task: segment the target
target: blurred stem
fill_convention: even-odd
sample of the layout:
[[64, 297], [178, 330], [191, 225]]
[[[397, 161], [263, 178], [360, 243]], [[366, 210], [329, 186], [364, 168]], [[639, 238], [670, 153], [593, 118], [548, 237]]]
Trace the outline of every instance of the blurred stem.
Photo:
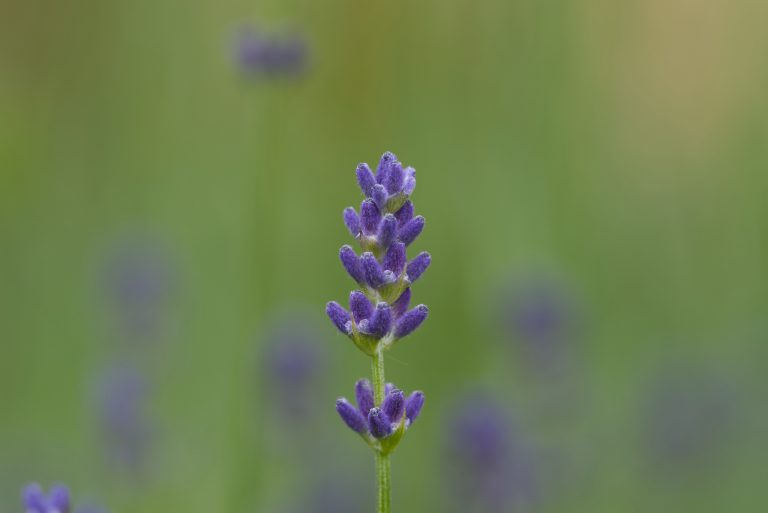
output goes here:
[[[378, 504], [377, 513], [390, 513], [390, 503], [391, 487], [390, 474], [391, 472], [389, 455], [376, 451], [376, 467], [378, 491]], [[375, 403], [380, 406], [384, 397], [385, 388], [384, 357], [383, 351], [380, 349], [375, 352], [372, 361], [372, 373]]]

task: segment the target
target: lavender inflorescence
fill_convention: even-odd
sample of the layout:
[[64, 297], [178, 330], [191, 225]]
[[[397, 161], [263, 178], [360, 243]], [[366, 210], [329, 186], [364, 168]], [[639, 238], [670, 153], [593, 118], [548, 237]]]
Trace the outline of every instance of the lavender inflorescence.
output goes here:
[[407, 247], [413, 243], [423, 230], [426, 220], [415, 213], [413, 204], [409, 199], [416, 186], [415, 171], [412, 167], [403, 167], [394, 154], [387, 152], [381, 157], [375, 174], [367, 164], [359, 164], [356, 171], [358, 185], [365, 196], [358, 211], [351, 207], [344, 209], [343, 220], [350, 233], [360, 245], [361, 255], [349, 245], [344, 245], [339, 252], [341, 263], [359, 288], [350, 293], [348, 310], [335, 301], [327, 303], [326, 312], [339, 331], [350, 338], [358, 349], [373, 358], [373, 382], [361, 378], [355, 386], [356, 407], [344, 398], [337, 399], [336, 408], [342, 420], [376, 451], [379, 482], [379, 511], [389, 511], [389, 465], [387, 455], [397, 446], [406, 430], [418, 416], [424, 403], [424, 394], [418, 390], [407, 396], [393, 385], [384, 383], [384, 353], [398, 341], [415, 331], [428, 316], [428, 308], [422, 304], [410, 309], [412, 286], [423, 274], [432, 262], [429, 253], [423, 252], [408, 260]]
[[[31, 483], [22, 488], [21, 498], [25, 513], [70, 513], [72, 510], [70, 491], [66, 486], [59, 484], [52, 486], [47, 495], [39, 483]], [[73, 513], [106, 513], [106, 509], [93, 505], [88, 504], [79, 506]]]

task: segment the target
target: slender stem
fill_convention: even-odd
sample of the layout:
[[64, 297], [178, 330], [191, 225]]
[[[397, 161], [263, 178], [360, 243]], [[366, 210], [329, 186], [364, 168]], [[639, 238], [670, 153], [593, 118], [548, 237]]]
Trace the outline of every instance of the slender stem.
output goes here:
[[[383, 454], [377, 451], [376, 454], [376, 467], [378, 490], [378, 506], [377, 513], [390, 513], [391, 479], [390, 459], [388, 454]], [[372, 373], [375, 403], [380, 405], [384, 398], [385, 386], [384, 363], [384, 356], [383, 352], [380, 348], [374, 355], [372, 361]]]

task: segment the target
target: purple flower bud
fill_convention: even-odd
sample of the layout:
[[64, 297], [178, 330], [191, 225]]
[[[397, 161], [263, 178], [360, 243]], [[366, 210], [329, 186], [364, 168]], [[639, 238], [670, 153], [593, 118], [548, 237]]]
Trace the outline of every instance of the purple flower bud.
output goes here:
[[424, 273], [431, 263], [431, 255], [427, 252], [422, 252], [409, 262], [407, 268], [407, 275], [411, 283], [413, 283]]
[[391, 309], [388, 304], [384, 302], [380, 302], [376, 306], [375, 310], [370, 318], [368, 326], [368, 334], [376, 338], [381, 338], [391, 329], [392, 319]]
[[362, 415], [367, 418], [369, 412], [374, 406], [374, 394], [371, 383], [366, 379], [359, 379], [355, 386], [355, 394], [358, 407]]
[[394, 242], [389, 248], [386, 254], [384, 255], [382, 263], [383, 268], [392, 272], [395, 277], [399, 276], [404, 269], [406, 260], [406, 250], [405, 245], [401, 242]]
[[327, 302], [326, 313], [339, 331], [346, 335], [349, 335], [351, 331], [347, 323], [350, 322], [350, 316], [348, 312], [335, 301]]
[[392, 214], [386, 214], [380, 224], [377, 236], [378, 243], [381, 248], [386, 249], [390, 247], [395, 238], [397, 227], [397, 222], [395, 218]]
[[341, 261], [348, 274], [359, 284], [366, 283], [365, 275], [361, 263], [353, 249], [349, 245], [345, 245], [340, 249], [339, 256]]
[[423, 392], [419, 391], [413, 391], [405, 401], [405, 413], [408, 424], [412, 424], [419, 415], [423, 406], [425, 399]]
[[385, 284], [387, 280], [381, 267], [373, 254], [368, 251], [361, 256], [361, 262], [365, 278], [365, 280], [371, 287], [376, 288], [380, 287]]
[[390, 382], [389, 382], [385, 384], [385, 396], [391, 393], [396, 388], [394, 384]]
[[394, 302], [391, 305], [393, 316], [395, 319], [399, 319], [407, 310], [410, 304], [411, 294], [411, 288], [406, 288], [401, 294], [399, 298]]
[[387, 192], [384, 186], [380, 184], [375, 184], [371, 190], [371, 198], [379, 209], [380, 211], [384, 211], [387, 202], [388, 196]]
[[416, 183], [415, 173], [417, 173], [413, 167], [409, 167], [405, 169], [405, 176], [403, 188], [402, 190], [405, 195], [411, 195], [415, 189]]
[[371, 235], [375, 234], [381, 219], [380, 213], [374, 201], [370, 199], [367, 199], [362, 202], [360, 209], [360, 215], [362, 231], [366, 235]]
[[422, 304], [405, 313], [397, 322], [394, 333], [396, 338], [402, 338], [408, 335], [418, 328], [423, 321], [428, 317], [428, 308]]
[[26, 485], [22, 491], [22, 501], [26, 511], [32, 513], [46, 513], [46, 506], [47, 500], [41, 486], [37, 483], [34, 483]]
[[410, 245], [418, 236], [424, 228], [425, 220], [422, 216], [416, 216], [408, 222], [399, 230], [398, 239], [403, 242], [406, 246]]
[[376, 184], [376, 180], [372, 172], [367, 164], [362, 163], [358, 165], [356, 172], [358, 183], [363, 193], [367, 197], [371, 197], [372, 187]]
[[392, 423], [398, 423], [403, 415], [405, 408], [405, 399], [404, 394], [401, 390], [393, 389], [386, 396], [382, 402], [382, 410], [390, 420]]
[[349, 231], [353, 237], [358, 237], [361, 228], [360, 219], [357, 213], [353, 207], [347, 207], [344, 211], [343, 216], [345, 224]]
[[353, 406], [344, 398], [339, 398], [336, 402], [336, 409], [341, 418], [349, 428], [361, 434], [365, 433], [367, 430], [366, 421], [358, 409]]
[[70, 509], [70, 494], [67, 487], [59, 484], [51, 488], [49, 492], [49, 513], [53, 511], [60, 513], [69, 513]]
[[369, 411], [368, 418], [369, 430], [374, 437], [380, 439], [386, 437], [392, 433], [392, 427], [390, 422], [385, 413], [379, 408], [373, 408]]
[[380, 160], [379, 164], [377, 168], [376, 178], [378, 183], [383, 184], [390, 167], [393, 162], [397, 161], [397, 157], [391, 152], [387, 151], [382, 156]]
[[382, 182], [386, 189], [391, 194], [395, 194], [401, 191], [403, 186], [403, 182], [405, 177], [403, 169], [400, 162], [395, 161], [389, 166], [389, 170], [386, 174]]
[[398, 226], [401, 227], [413, 218], [414, 214], [414, 208], [413, 204], [410, 200], [406, 200], [402, 207], [394, 214], [398, 222]]
[[365, 295], [365, 294], [360, 291], [356, 290], [350, 293], [349, 303], [352, 314], [358, 324], [361, 320], [369, 318], [373, 312], [374, 308], [372, 304]]

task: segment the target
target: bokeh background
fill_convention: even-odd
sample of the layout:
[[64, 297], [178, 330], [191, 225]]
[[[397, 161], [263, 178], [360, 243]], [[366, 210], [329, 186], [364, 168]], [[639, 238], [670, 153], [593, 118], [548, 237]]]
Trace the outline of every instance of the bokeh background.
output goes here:
[[68, 482], [79, 505], [102, 505], [112, 512], [372, 512], [374, 467], [369, 450], [337, 420], [332, 402], [369, 371], [368, 361], [322, 317], [326, 300], [344, 300], [353, 285], [337, 261], [338, 247], [350, 241], [340, 211], [362, 199], [354, 179], [355, 166], [391, 150], [419, 172], [414, 202], [428, 224], [413, 249], [431, 251], [434, 263], [414, 289], [414, 300], [430, 305], [430, 319], [387, 358], [388, 377], [406, 390], [424, 389], [428, 404], [392, 460], [396, 512], [629, 511], [762, 511], [766, 502], [768, 239], [768, 72], [765, 1], [630, 0], [422, 2], [390, 1], [55, 2], [6, 0], [0, 4], [0, 511], [19, 511], [18, 489], [29, 480]]

